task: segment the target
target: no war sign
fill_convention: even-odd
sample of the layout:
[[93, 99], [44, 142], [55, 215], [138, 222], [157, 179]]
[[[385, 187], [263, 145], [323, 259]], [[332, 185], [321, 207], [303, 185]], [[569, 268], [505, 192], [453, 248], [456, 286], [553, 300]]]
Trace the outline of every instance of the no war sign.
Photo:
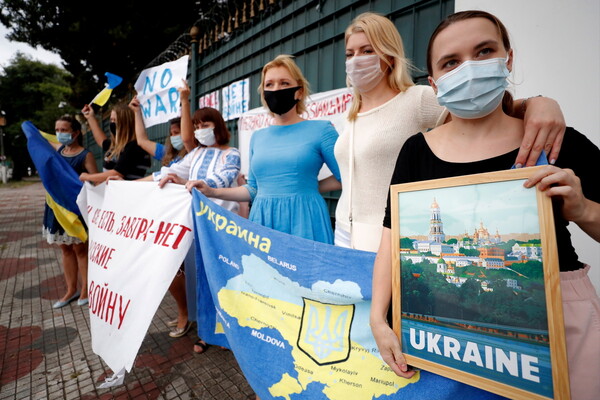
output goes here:
[[182, 86], [182, 80], [186, 80], [189, 55], [186, 55], [175, 61], [165, 63], [159, 66], [146, 69], [142, 71], [134, 86], [137, 92], [137, 96], [140, 102], [145, 126], [148, 127], [165, 122], [180, 115], [181, 108], [179, 94], [177, 88]]

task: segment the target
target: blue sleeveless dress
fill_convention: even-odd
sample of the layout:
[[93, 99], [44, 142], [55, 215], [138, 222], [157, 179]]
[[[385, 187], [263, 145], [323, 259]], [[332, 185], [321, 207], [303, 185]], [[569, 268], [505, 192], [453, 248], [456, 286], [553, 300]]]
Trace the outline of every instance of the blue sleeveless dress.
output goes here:
[[[45, 205], [42, 234], [49, 244], [68, 244], [66, 245], [81, 243], [81, 239], [67, 235], [62, 227], [56, 219], [53, 211], [46, 203]], [[79, 175], [83, 172], [85, 172], [84, 162], [89, 151], [85, 149], [75, 155], [64, 155], [63, 152], [64, 146], [61, 146], [58, 150], [59, 153]]]
[[275, 125], [259, 130], [252, 135], [250, 146], [248, 184], [245, 186], [251, 194], [252, 202], [249, 219], [264, 226], [293, 235], [316, 241], [333, 244], [333, 235], [330, 215], [324, 199], [318, 190], [318, 174], [324, 162], [339, 181], [340, 176], [333, 150], [338, 134], [330, 121], [308, 120], [284, 126]]

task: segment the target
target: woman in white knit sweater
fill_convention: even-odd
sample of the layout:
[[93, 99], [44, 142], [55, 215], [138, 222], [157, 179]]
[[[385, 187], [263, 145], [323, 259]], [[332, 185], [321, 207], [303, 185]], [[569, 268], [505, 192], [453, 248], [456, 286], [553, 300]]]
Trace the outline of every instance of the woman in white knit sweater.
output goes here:
[[[388, 18], [375, 13], [367, 12], [356, 17], [345, 32], [347, 82], [354, 88], [354, 98], [343, 133], [339, 136], [334, 151], [340, 170], [343, 188], [336, 211], [335, 245], [376, 252], [379, 245], [389, 183], [398, 154], [406, 139], [416, 133], [426, 131], [444, 122], [448, 114], [439, 104], [431, 87], [414, 84], [409, 72], [410, 64], [404, 55], [402, 40], [395, 26]], [[557, 103], [549, 98], [536, 97], [528, 100], [515, 101], [515, 116], [524, 118], [526, 133], [521, 150], [515, 162], [518, 166], [535, 164], [541, 151], [545, 149], [551, 162], [557, 157], [565, 127], [564, 119]]]

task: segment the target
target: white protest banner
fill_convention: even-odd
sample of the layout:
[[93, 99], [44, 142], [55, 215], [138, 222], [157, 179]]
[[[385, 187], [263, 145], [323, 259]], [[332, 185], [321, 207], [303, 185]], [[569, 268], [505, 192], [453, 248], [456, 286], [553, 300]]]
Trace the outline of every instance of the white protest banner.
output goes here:
[[218, 90], [207, 94], [199, 98], [199, 108], [210, 107], [220, 111], [219, 98], [219, 92]]
[[243, 113], [248, 111], [250, 98], [249, 85], [249, 78], [235, 82], [228, 86], [222, 89], [223, 106], [222, 113], [224, 120], [229, 120], [239, 118]]
[[[342, 132], [346, 120], [345, 114], [352, 100], [353, 95], [351, 89], [347, 88], [342, 88], [310, 95], [306, 102], [307, 112], [301, 116], [306, 119], [327, 120], [331, 121], [338, 133]], [[238, 134], [239, 148], [241, 155], [241, 172], [247, 175], [249, 163], [249, 148], [251, 136], [254, 131], [270, 126], [272, 124], [273, 118], [264, 107], [259, 107], [246, 112], [242, 114], [238, 122]], [[319, 176], [321, 179], [332, 174], [325, 165]]]
[[165, 63], [159, 66], [146, 69], [141, 72], [134, 86], [137, 92], [137, 96], [140, 102], [145, 126], [148, 127], [165, 122], [180, 115], [181, 107], [177, 88], [182, 86], [182, 80], [186, 80], [187, 74], [188, 62], [189, 56], [186, 55], [175, 61]]
[[88, 273], [89, 310], [93, 351], [103, 359], [116, 375], [123, 370], [131, 371], [135, 358], [154, 315], [182, 262], [193, 240], [193, 225], [191, 213], [191, 196], [182, 185], [168, 185], [162, 189], [154, 182], [111, 181], [108, 185], [104, 183], [96, 187], [86, 184], [82, 189], [77, 201], [89, 228]]

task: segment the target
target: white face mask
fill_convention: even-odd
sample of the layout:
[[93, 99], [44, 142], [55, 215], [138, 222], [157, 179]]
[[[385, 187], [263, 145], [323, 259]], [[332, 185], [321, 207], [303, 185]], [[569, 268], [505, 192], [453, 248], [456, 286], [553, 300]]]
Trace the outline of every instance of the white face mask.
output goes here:
[[380, 65], [380, 59], [378, 55], [366, 55], [364, 56], [354, 56], [346, 61], [346, 73], [350, 84], [361, 92], [368, 92], [377, 86], [384, 76], [383, 72]]
[[213, 128], [206, 128], [202, 129], [197, 129], [194, 131], [195, 137], [201, 144], [207, 146], [211, 146], [215, 144], [216, 143], [216, 139], [215, 137]]

